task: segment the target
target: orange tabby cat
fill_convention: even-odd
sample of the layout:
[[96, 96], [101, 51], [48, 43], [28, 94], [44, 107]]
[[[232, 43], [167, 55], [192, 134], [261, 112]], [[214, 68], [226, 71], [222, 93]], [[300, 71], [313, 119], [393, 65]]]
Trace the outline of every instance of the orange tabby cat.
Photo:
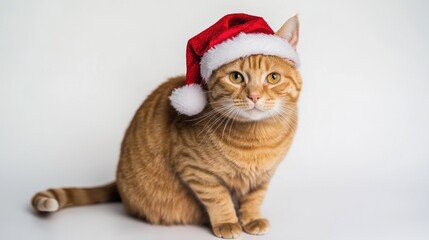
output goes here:
[[[228, 238], [238, 237], [242, 231], [252, 234], [264, 234], [269, 228], [269, 221], [261, 216], [260, 207], [270, 180], [277, 166], [285, 156], [293, 138], [297, 122], [297, 102], [301, 87], [301, 77], [292, 61], [280, 57], [258, 54], [240, 58], [222, 66], [214, 71], [204, 88], [207, 92], [208, 104], [201, 113], [194, 116], [179, 115], [170, 104], [169, 97], [174, 89], [185, 85], [185, 76], [171, 79], [160, 86], [148, 97], [139, 109], [126, 132], [122, 145], [116, 181], [111, 184], [94, 188], [72, 188], [52, 189], [37, 193], [32, 200], [33, 208], [40, 212], [53, 212], [66, 207], [121, 200], [130, 213], [149, 222], [157, 224], [199, 224], [210, 223], [214, 234], [219, 237]], [[287, 39], [292, 46], [296, 46], [298, 38], [298, 18], [293, 17], [276, 33]]]

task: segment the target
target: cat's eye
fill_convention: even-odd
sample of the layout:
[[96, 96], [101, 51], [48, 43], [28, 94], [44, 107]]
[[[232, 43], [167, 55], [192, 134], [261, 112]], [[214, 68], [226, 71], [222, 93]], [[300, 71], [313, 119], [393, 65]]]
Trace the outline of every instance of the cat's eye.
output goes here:
[[229, 78], [231, 82], [236, 83], [241, 83], [245, 80], [244, 79], [243, 75], [238, 72], [233, 72], [229, 74]]
[[275, 84], [279, 82], [281, 78], [280, 74], [276, 73], [270, 73], [267, 77], [267, 82], [271, 84]]

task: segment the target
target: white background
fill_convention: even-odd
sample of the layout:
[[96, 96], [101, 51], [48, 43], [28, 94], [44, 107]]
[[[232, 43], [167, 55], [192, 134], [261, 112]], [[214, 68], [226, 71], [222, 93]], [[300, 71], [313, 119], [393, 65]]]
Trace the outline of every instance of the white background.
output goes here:
[[49, 0], [30, 1], [18, 0], [0, 0], [0, 187], [2, 192], [0, 203], [0, 239], [214, 239], [207, 228], [196, 226], [154, 226], [129, 217], [120, 203], [67, 209], [48, 217], [37, 217], [30, 208], [30, 199], [35, 192], [49, 187], [70, 186], [92, 186], [113, 180], [123, 134], [135, 111], [148, 94], [165, 79], [185, 72], [185, 49], [187, 40], [228, 13], [243, 12], [263, 16], [275, 30], [289, 17], [299, 12], [301, 21], [301, 36], [299, 45], [304, 83], [300, 103], [300, 121], [297, 136], [289, 154], [276, 173], [263, 206], [264, 215], [271, 220], [272, 228], [266, 236], [258, 237], [242, 234], [241, 239], [348, 239], [429, 239], [429, 22], [427, 1], [339, 1], [279, 1], [220, 0], [212, 1], [163, 1]]

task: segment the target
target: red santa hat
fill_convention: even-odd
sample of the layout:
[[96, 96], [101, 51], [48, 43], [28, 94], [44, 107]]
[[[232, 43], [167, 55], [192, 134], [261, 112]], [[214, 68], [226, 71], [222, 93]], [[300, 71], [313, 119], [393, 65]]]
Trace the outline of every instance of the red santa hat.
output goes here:
[[277, 36], [263, 18], [244, 14], [230, 14], [225, 16], [213, 25], [208, 28], [188, 41], [186, 54], [187, 62], [186, 85], [174, 90], [169, 98], [173, 107], [180, 113], [190, 116], [198, 114], [203, 110], [207, 103], [207, 98], [206, 94], [202, 88], [202, 84], [208, 82], [213, 72], [224, 65], [242, 57], [259, 54], [276, 56], [291, 60], [297, 67], [299, 64], [299, 58], [294, 48], [288, 41], [289, 39]]

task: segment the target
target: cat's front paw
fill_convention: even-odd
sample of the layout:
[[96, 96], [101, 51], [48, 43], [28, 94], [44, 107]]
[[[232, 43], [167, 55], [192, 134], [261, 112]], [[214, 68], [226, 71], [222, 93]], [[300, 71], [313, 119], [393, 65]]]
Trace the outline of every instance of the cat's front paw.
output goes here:
[[257, 219], [250, 222], [244, 225], [243, 224], [244, 231], [250, 234], [257, 235], [261, 235], [265, 234], [268, 230], [270, 225], [268, 220], [263, 218], [261, 219]]
[[229, 238], [227, 239], [235, 238], [239, 237], [242, 231], [241, 225], [237, 222], [238, 223], [225, 223], [217, 224], [212, 227], [214, 235], [220, 238]]

